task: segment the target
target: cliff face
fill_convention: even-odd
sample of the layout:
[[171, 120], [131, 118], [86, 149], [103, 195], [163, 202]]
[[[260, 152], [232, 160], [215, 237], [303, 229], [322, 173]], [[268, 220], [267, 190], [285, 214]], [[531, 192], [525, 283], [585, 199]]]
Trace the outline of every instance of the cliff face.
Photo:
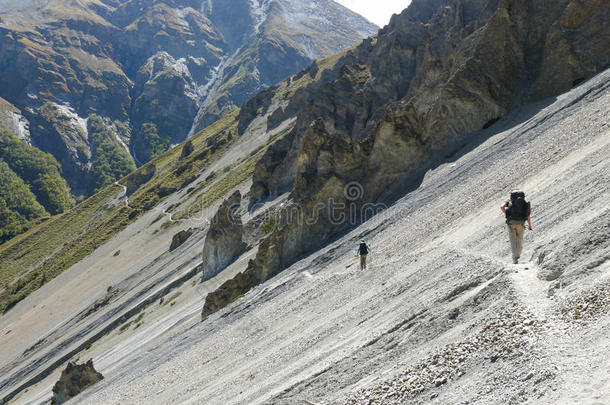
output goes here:
[[136, 163], [140, 164], [216, 120], [264, 88], [274, 84], [306, 66], [314, 60], [355, 44], [361, 39], [375, 32], [376, 26], [330, 1], [253, 0], [125, 1], [110, 0], [92, 1], [70, 1], [60, 0], [23, 2], [11, 0], [0, 3], [0, 96], [12, 104], [30, 125], [32, 143], [56, 157], [76, 194], [91, 192], [89, 173], [95, 158], [87, 124], [90, 114], [97, 113], [112, 133], [116, 145], [131, 152]]
[[205, 241], [203, 252], [204, 271], [203, 272], [203, 280], [210, 279], [232, 262], [236, 258], [244, 252], [246, 246], [243, 240], [243, 230], [242, 221], [238, 211], [240, 207], [241, 199], [241, 193], [237, 191], [226, 200], [225, 200], [212, 220]]
[[[272, 146], [255, 170], [251, 195], [253, 205], [289, 191], [291, 200], [305, 218], [314, 218], [314, 221], [287, 221], [260, 244], [258, 255], [241, 277], [261, 281], [280, 271], [302, 254], [318, 247], [339, 231], [366, 219], [375, 212], [374, 204], [384, 200], [403, 183], [415, 180], [416, 171], [436, 156], [441, 149], [459, 141], [460, 136], [485, 127], [523, 103], [558, 94], [610, 64], [610, 46], [602, 38], [609, 38], [610, 7], [606, 2], [594, 0], [586, 1], [438, 0], [428, 1], [416, 0], [401, 15], [394, 17], [389, 25], [344, 57], [333, 69], [335, 78], [311, 92], [304, 101], [294, 129], [288, 137]], [[230, 299], [245, 291], [237, 289]], [[217, 301], [213, 294], [205, 303]]]

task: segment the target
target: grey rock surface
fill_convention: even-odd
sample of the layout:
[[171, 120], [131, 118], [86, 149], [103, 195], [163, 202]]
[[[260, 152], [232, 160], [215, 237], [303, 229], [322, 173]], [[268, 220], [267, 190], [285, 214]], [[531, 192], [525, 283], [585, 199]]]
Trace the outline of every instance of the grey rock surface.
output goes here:
[[173, 236], [171, 245], [170, 246], [169, 251], [171, 252], [173, 251], [186, 242], [186, 241], [194, 232], [190, 227], [189, 229], [180, 231]]
[[[271, 146], [254, 171], [250, 205], [260, 203], [286, 192], [301, 214], [276, 230], [260, 244], [256, 258], [233, 285], [226, 284], [219, 293], [224, 295], [233, 287], [233, 299], [247, 291], [246, 278], [255, 283], [277, 274], [302, 255], [315, 250], [344, 230], [365, 220], [377, 210], [377, 204], [391, 201], [406, 186], [420, 181], [423, 171], [442, 156], [452, 156], [466, 141], [469, 133], [486, 128], [524, 103], [567, 90], [584, 78], [602, 70], [610, 63], [610, 46], [593, 38], [610, 36], [610, 5], [593, 0], [577, 4], [568, 0], [530, 3], [517, 1], [415, 1], [374, 38], [369, 38], [339, 61], [334, 68], [336, 77], [314, 91], [298, 114], [296, 126], [287, 137]], [[549, 262], [546, 269], [549, 280], [559, 275]], [[558, 61], [565, 58], [575, 62], [568, 66]], [[315, 219], [301, 222], [301, 217]]]
[[[608, 213], [610, 133], [610, 72], [605, 71], [558, 98], [523, 107], [487, 129], [472, 134], [464, 148], [430, 169], [417, 187], [410, 190], [387, 210], [258, 286], [227, 307], [136, 358], [76, 399], [76, 403], [101, 404], [111, 401], [181, 403], [326, 403], [501, 404], [519, 402], [543, 404], [602, 403], [610, 392], [605, 355], [610, 348], [607, 332], [609, 317], [607, 244], [588, 242], [597, 239], [589, 227], [604, 229]], [[510, 264], [510, 249], [500, 206], [512, 188], [525, 189], [532, 202], [534, 231], [526, 234], [524, 256], [533, 260], [517, 265]], [[578, 252], [578, 261], [557, 253], [564, 268], [561, 277], [551, 282], [538, 278], [538, 252], [561, 251], [566, 243]], [[353, 255], [358, 242], [365, 237], [373, 249], [369, 271], [359, 271]], [[565, 189], [584, 191], [567, 196]]]
[[204, 243], [203, 252], [203, 280], [207, 280], [215, 276], [245, 251], [246, 247], [243, 236], [243, 226], [240, 213], [241, 193], [238, 190], [222, 203], [212, 220]]

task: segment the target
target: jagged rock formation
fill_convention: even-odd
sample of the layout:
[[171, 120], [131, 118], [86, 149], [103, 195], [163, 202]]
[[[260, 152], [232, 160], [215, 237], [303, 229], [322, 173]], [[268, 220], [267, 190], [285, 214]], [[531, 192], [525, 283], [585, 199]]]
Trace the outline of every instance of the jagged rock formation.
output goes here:
[[222, 203], [211, 222], [205, 241], [203, 251], [203, 281], [212, 278], [229, 264], [245, 250], [246, 246], [243, 240], [243, 227], [240, 213], [241, 193], [237, 191]]
[[[254, 172], [250, 206], [289, 190], [291, 199], [305, 217], [316, 217], [312, 222], [292, 221], [280, 227], [261, 243], [256, 257], [244, 272], [207, 297], [204, 308], [217, 308], [219, 301], [227, 303], [251, 288], [246, 281], [257, 283], [279, 272], [300, 255], [318, 247], [336, 233], [363, 220], [375, 211], [368, 206], [384, 199], [402, 184], [415, 180], [416, 171], [444, 148], [459, 141], [460, 135], [486, 127], [523, 103], [560, 93], [610, 64], [610, 47], [602, 38], [609, 38], [610, 5], [600, 0], [579, 1], [449, 0], [415, 1], [400, 15], [394, 17], [389, 25], [344, 57], [334, 69], [336, 78], [312, 92], [298, 116], [296, 126], [288, 137], [272, 146]], [[348, 188], [357, 186], [353, 195]]]
[[15, 124], [20, 137], [28, 138], [27, 125], [29, 121], [32, 144], [54, 155], [62, 165], [64, 174], [76, 194], [86, 194], [92, 192], [90, 174], [95, 158], [87, 121], [92, 113], [99, 115], [107, 128], [113, 135], [115, 146], [130, 150], [138, 166], [219, 118], [263, 89], [302, 69], [316, 59], [339, 51], [374, 33], [377, 27], [333, 1], [257, 0], [119, 1], [111, 0], [71, 2], [62, 0], [36, 1], [7, 0], [0, 3], [0, 96], [14, 105], [8, 119]]
[[75, 363], [69, 362], [65, 370], [63, 371], [59, 380], [53, 387], [53, 394], [52, 404], [57, 405], [64, 403], [90, 386], [103, 379], [103, 375], [95, 370], [91, 358], [87, 363], [79, 365]]
[[190, 229], [180, 231], [173, 236], [171, 244], [169, 249], [170, 253], [186, 242], [186, 241], [194, 232], [192, 228], [188, 228]]

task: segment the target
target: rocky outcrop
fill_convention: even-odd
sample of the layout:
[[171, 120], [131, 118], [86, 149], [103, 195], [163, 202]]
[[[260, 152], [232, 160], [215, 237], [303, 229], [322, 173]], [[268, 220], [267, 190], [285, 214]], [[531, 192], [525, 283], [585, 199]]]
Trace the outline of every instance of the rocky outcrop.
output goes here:
[[52, 390], [54, 394], [52, 400], [52, 404], [58, 405], [68, 401], [71, 398], [77, 395], [85, 389], [103, 379], [103, 375], [95, 370], [92, 360], [90, 360], [86, 363], [80, 365], [75, 363], [69, 362], [65, 370], [63, 371], [59, 380], [54, 386]]
[[194, 150], [194, 147], [191, 141], [192, 140], [187, 140], [183, 145], [180, 157], [180, 161], [186, 158], [192, 154]]
[[[271, 0], [255, 2], [243, 0], [211, 0], [212, 12], [211, 18], [231, 43], [240, 38], [243, 44], [236, 58], [226, 60], [226, 64], [220, 66], [225, 77], [219, 84], [214, 94], [206, 98], [195, 122], [195, 128], [200, 129], [212, 123], [235, 107], [241, 105], [262, 90], [277, 83], [311, 64], [314, 60], [331, 55], [347, 47], [376, 32], [377, 27], [332, 0], [319, 0], [314, 2], [299, 0]], [[248, 31], [242, 27], [254, 27]]]
[[453, 0], [414, 0], [409, 7], [373, 38], [366, 40], [339, 62], [337, 77], [309, 97], [291, 134], [271, 147], [255, 168], [250, 206], [289, 190], [291, 201], [310, 222], [291, 221], [277, 228], [260, 246], [255, 260], [250, 263], [247, 270], [207, 297], [204, 310], [212, 311], [221, 297], [237, 297], [248, 289], [242, 281], [261, 282], [291, 264], [297, 257], [322, 245], [334, 234], [363, 220], [375, 211], [374, 204], [386, 198], [405, 182], [414, 181], [420, 167], [429, 162], [445, 147], [456, 143], [462, 135], [486, 127], [523, 103], [559, 93], [607, 66], [610, 61], [610, 47], [598, 38], [609, 37], [610, 5], [598, 0], [581, 1]]
[[173, 236], [171, 244], [169, 249], [170, 253], [186, 242], [186, 241], [194, 232], [192, 228], [188, 228], [190, 229], [180, 231]]
[[203, 251], [203, 281], [212, 278], [245, 251], [246, 245], [243, 240], [243, 227], [240, 213], [241, 193], [237, 190], [226, 200], [222, 203], [212, 221], [205, 240]]

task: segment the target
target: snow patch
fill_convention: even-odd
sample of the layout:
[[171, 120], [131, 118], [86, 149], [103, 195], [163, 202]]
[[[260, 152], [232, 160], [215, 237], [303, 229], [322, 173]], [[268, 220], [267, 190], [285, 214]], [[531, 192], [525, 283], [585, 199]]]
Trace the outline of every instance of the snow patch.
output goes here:
[[88, 118], [83, 118], [78, 115], [72, 107], [68, 104], [61, 104], [53, 103], [57, 109], [59, 113], [69, 118], [73, 127], [81, 129], [86, 137], [88, 137], [88, 133], [87, 126]]
[[304, 34], [300, 34], [295, 39], [299, 45], [301, 49], [308, 58], [314, 60], [319, 58], [320, 53], [317, 49], [316, 43], [312, 38]]
[[8, 111], [9, 118], [10, 128], [14, 131], [18, 138], [30, 144], [30, 138], [29, 123], [22, 115], [18, 113], [13, 111]]
[[186, 95], [194, 100], [198, 100], [202, 94], [201, 90], [193, 85], [194, 80], [188, 67], [186, 58], [179, 58], [177, 60], [165, 51], [159, 51], [147, 60], [145, 67], [149, 72], [149, 80], [152, 80], [161, 73], [170, 70], [174, 71], [183, 77], [187, 84], [187, 88], [184, 90]]
[[173, 63], [172, 68], [179, 73], [190, 78], [191, 74], [185, 62], [186, 62], [186, 58], [180, 58]]
[[115, 125], [114, 128], [115, 126], [113, 133], [115, 138], [119, 143], [125, 150], [127, 153], [131, 153], [130, 152], [129, 148], [118, 134], [118, 131]]
[[[342, 36], [353, 37], [355, 33], [362, 38], [368, 37], [376, 32], [375, 26], [369, 22], [363, 17], [337, 4], [333, 8], [322, 2], [295, 0], [278, 0], [278, 2], [281, 18], [285, 21], [287, 26], [294, 28], [294, 31], [313, 34], [318, 33], [329, 32]], [[306, 54], [316, 56], [311, 59], [317, 59], [323, 56], [318, 50], [308, 43], [300, 43], [303, 47], [302, 51]], [[345, 44], [338, 44], [326, 43], [325, 47], [333, 47], [336, 53], [345, 48]], [[349, 27], [354, 31], [350, 32]], [[342, 27], [339, 31], [336, 29]], [[296, 37], [295, 40], [300, 41]]]
[[261, 25], [265, 22], [269, 13], [269, 10], [273, 0], [249, 0], [250, 5], [251, 9], [251, 13], [255, 20], [254, 30], [255, 34], [259, 34]]
[[174, 9], [174, 13], [177, 18], [178, 16], [179, 22], [179, 24], [184, 28], [186, 32], [191, 33], [190, 26], [190, 25], [186, 17], [197, 12], [196, 10], [190, 7], [186, 7], [184, 8], [180, 8]]
[[[233, 62], [236, 57], [248, 43], [247, 40], [243, 46], [239, 48], [231, 55], [226, 55], [222, 57], [219, 64], [211, 70], [210, 77], [204, 86], [199, 87], [198, 91], [200, 95], [199, 110], [188, 134], [187, 138], [193, 136], [204, 113], [205, 108], [212, 103], [222, 82], [226, 68]], [[255, 36], [260, 32], [260, 28], [268, 17], [270, 8], [274, 0], [248, 0], [250, 7], [250, 11], [255, 20], [254, 28], [251, 37]], [[211, 12], [212, 8], [212, 3], [208, 0], [207, 4], [204, 2], [202, 6], [202, 13]]]
[[226, 55], [222, 57], [220, 63], [212, 69], [210, 78], [204, 86], [199, 87], [198, 91], [200, 95], [199, 102], [199, 109], [192, 126], [187, 136], [189, 138], [194, 135], [197, 129], [197, 126], [204, 113], [205, 108], [212, 102], [214, 97], [216, 94], [218, 89], [222, 83], [222, 81], [226, 67], [229, 66], [242, 49], [238, 48], [232, 55]]
[[[34, 0], [0, 0], [0, 12], [5, 13], [24, 10], [31, 6], [35, 3], [41, 3]], [[44, 4], [47, 2], [41, 2]]]

